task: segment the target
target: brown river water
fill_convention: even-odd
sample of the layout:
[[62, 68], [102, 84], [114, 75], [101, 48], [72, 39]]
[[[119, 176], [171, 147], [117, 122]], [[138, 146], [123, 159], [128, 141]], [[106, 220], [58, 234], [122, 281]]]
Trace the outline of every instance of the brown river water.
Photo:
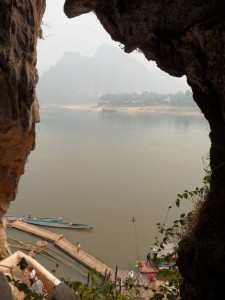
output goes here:
[[[208, 125], [202, 116], [174, 115], [147, 113], [133, 113], [90, 111], [76, 111], [59, 108], [41, 108], [41, 123], [36, 126], [37, 136], [36, 150], [31, 153], [26, 166], [26, 172], [21, 178], [17, 199], [12, 203], [8, 215], [29, 215], [42, 217], [61, 216], [65, 220], [92, 224], [95, 228], [91, 231], [67, 230], [55, 230], [62, 233], [71, 241], [75, 243], [80, 242], [82, 248], [107, 263], [114, 267], [130, 269], [134, 266], [137, 258], [144, 259], [154, 241], [157, 231], [156, 223], [164, 220], [168, 206], [176, 200], [176, 195], [186, 189], [190, 190], [201, 185], [204, 174], [203, 170], [202, 157], [207, 155], [210, 144], [208, 136], [209, 132]], [[190, 208], [190, 204], [184, 203], [181, 210], [175, 209], [169, 217], [169, 221]], [[21, 233], [8, 231], [19, 239], [34, 240], [38, 239]], [[132, 219], [134, 215], [136, 222], [136, 234]]]

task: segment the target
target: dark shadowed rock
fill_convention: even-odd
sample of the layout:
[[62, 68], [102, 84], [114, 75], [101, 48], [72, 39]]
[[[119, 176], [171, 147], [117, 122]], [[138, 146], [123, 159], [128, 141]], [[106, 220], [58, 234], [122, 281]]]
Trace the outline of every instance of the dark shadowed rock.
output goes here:
[[13, 300], [14, 298], [12, 292], [12, 291], [8, 282], [4, 274], [5, 273], [0, 272], [0, 299], [3, 300]]
[[15, 200], [20, 177], [24, 172], [24, 168], [29, 154], [35, 147], [35, 123], [39, 122], [38, 103], [35, 92], [36, 84], [38, 80], [38, 76], [36, 66], [37, 55], [36, 50], [38, 34], [38, 30], [45, 7], [45, 0], [24, 1], [20, 0], [16, 1], [0, 0], [0, 259], [8, 256], [9, 252], [6, 242], [2, 218], [7, 211], [10, 205], [10, 201]]
[[50, 300], [80, 300], [80, 297], [71, 289], [64, 283], [61, 283], [52, 290], [51, 294], [49, 294], [47, 299]]

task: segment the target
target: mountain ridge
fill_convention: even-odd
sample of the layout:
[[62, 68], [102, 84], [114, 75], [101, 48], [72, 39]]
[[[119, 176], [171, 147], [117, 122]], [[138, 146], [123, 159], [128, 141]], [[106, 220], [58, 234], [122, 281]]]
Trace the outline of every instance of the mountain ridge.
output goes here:
[[59, 61], [41, 76], [37, 88], [37, 94], [41, 104], [71, 104], [90, 103], [97, 102], [100, 96], [107, 93], [132, 93], [130, 92], [142, 93], [143, 91], [164, 93], [180, 91], [184, 91], [188, 89], [186, 83], [181, 79], [178, 83], [178, 79], [174, 78], [163, 72], [155, 71], [150, 72], [146, 67], [130, 55], [126, 54], [115, 47], [107, 44], [104, 44], [98, 48], [94, 56], [90, 57], [83, 56], [78, 52], [64, 52], [62, 59]]

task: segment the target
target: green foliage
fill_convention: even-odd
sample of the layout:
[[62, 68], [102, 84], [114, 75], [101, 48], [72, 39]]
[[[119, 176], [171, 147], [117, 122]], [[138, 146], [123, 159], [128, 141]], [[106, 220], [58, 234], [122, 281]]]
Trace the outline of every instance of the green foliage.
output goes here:
[[[87, 283], [85, 284], [80, 283], [82, 282], [74, 282], [69, 280], [65, 281], [66, 284], [74, 290], [80, 295], [81, 299], [87, 299], [87, 300], [91, 299], [95, 300], [100, 299], [104, 299], [105, 296], [109, 293], [110, 293], [111, 285], [109, 284], [113, 284], [111, 282], [104, 284], [100, 275], [95, 271], [91, 271], [88, 275]], [[105, 299], [111, 299], [106, 297]]]
[[[157, 253], [154, 254], [154, 260], [157, 264], [161, 261], [168, 261], [175, 260], [177, 256], [177, 247], [174, 247], [173, 252], [167, 255], [163, 256], [157, 255], [164, 249], [164, 245], [173, 243], [177, 245], [180, 239], [184, 236], [189, 235], [192, 229], [195, 224], [197, 219], [198, 211], [202, 204], [204, 202], [209, 191], [209, 186], [210, 182], [211, 172], [209, 168], [209, 156], [205, 157], [207, 158], [203, 158], [204, 170], [206, 174], [202, 181], [203, 185], [201, 188], [197, 187], [192, 191], [185, 190], [182, 194], [177, 194], [176, 199], [173, 204], [169, 206], [166, 215], [164, 223], [157, 223], [158, 230], [159, 234], [155, 239], [154, 249], [157, 248]], [[179, 288], [181, 276], [178, 270], [167, 270], [159, 271], [157, 275], [158, 277], [161, 276], [165, 278], [167, 284], [160, 286], [159, 291], [155, 291], [155, 295], [149, 299], [154, 300], [166, 299], [171, 300], [176, 300], [180, 299], [179, 292]], [[178, 219], [173, 221], [173, 223], [171, 226], [167, 227], [166, 223], [170, 210], [175, 207], [180, 208], [181, 203], [186, 200], [191, 202], [193, 206], [193, 210], [186, 214], [184, 213], [180, 214]], [[158, 238], [160, 234], [161, 238]]]
[[186, 91], [185, 93], [179, 92], [175, 94], [161, 94], [150, 92], [145, 91], [144, 93], [138, 94], [134, 92], [133, 93], [115, 94], [108, 93], [101, 96], [98, 104], [100, 106], [110, 105], [111, 106], [122, 106], [120, 107], [127, 106], [144, 106], [142, 107], [149, 106], [153, 106], [158, 107], [156, 106], [184, 107], [196, 107], [196, 106], [193, 100], [192, 95], [190, 91]]
[[69, 280], [65, 281], [66, 284], [79, 294], [80, 298], [86, 300], [123, 300], [138, 299], [142, 299], [141, 296], [144, 291], [147, 287], [140, 287], [136, 285], [132, 279], [126, 279], [122, 288], [116, 275], [115, 276], [115, 280], [109, 280], [106, 275], [104, 278], [94, 270], [89, 273], [87, 283], [83, 284], [80, 282], [74, 282]]
[[26, 283], [23, 283], [18, 280], [13, 279], [9, 276], [7, 275], [6, 277], [9, 283], [10, 283], [16, 287], [19, 291], [24, 292], [25, 295], [24, 300], [42, 300], [44, 299], [43, 296], [33, 292], [32, 291], [27, 285]]
[[42, 29], [43, 25], [43, 23], [42, 20], [39, 26], [38, 33], [38, 38], [40, 39], [44, 39], [43, 28]]
[[[207, 166], [205, 162], [209, 160], [208, 156], [202, 160], [205, 166], [204, 170], [205, 170], [206, 174], [203, 179], [203, 185], [201, 188], [197, 187], [191, 191], [186, 190], [181, 194], [177, 194], [176, 199], [173, 204], [169, 206], [166, 215], [165, 219], [163, 223], [157, 223], [158, 231], [159, 233], [155, 240], [154, 246], [160, 251], [163, 249], [165, 244], [177, 243], [184, 234], [188, 232], [191, 222], [194, 226], [195, 221], [195, 217], [196, 211], [205, 199], [205, 198], [208, 193], [211, 173], [207, 162]], [[170, 210], [175, 207], [180, 208], [181, 203], [186, 200], [191, 202], [193, 206], [193, 210], [186, 214], [184, 213], [180, 214], [179, 218], [173, 221], [173, 224], [167, 228], [167, 221]], [[174, 249], [174, 253], [172, 255], [176, 256], [176, 249]], [[171, 259], [171, 257], [165, 257], [165, 259]]]

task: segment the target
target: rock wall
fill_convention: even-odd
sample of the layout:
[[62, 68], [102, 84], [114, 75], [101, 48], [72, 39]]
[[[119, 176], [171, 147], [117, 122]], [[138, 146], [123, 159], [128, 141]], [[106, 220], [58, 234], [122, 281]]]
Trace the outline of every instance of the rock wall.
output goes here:
[[194, 99], [209, 122], [211, 143], [210, 156], [210, 161], [212, 173], [209, 194], [200, 213], [198, 221], [190, 236], [180, 243], [178, 263], [180, 271], [183, 277], [183, 283], [181, 289], [181, 298], [186, 300], [193, 299], [201, 299], [208, 300], [221, 299], [220, 295], [225, 295], [225, 287], [223, 281], [225, 274], [225, 188], [224, 180], [225, 176], [225, 19], [224, 15], [225, 9], [225, 1], [219, 0], [206, 1], [194, 0], [151, 0], [147, 1], [139, 0], [65, 0], [64, 11], [69, 18], [75, 17], [87, 12], [94, 11], [98, 19], [114, 40], [121, 42], [124, 46], [124, 51], [128, 53], [138, 48], [143, 52], [147, 59], [156, 61], [159, 68], [173, 76], [178, 76], [186, 75], [188, 83], [192, 89]]
[[4, 258], [8, 255], [9, 251], [7, 247], [2, 217], [6, 213], [11, 201], [15, 199], [20, 176], [24, 173], [24, 168], [29, 154], [35, 147], [35, 123], [39, 121], [38, 101], [35, 92], [35, 88], [38, 78], [36, 67], [37, 56], [36, 51], [39, 25], [45, 9], [45, 0], [1, 0], [0, 3], [0, 258]]

